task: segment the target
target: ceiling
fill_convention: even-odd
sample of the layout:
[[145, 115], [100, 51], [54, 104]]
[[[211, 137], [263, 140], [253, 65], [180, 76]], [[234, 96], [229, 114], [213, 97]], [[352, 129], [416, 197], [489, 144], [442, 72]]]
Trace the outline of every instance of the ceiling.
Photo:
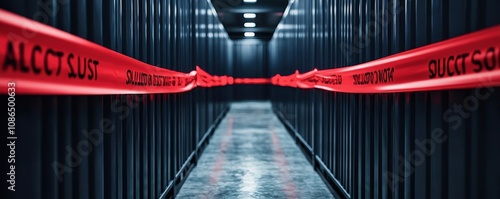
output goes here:
[[[230, 38], [234, 40], [249, 38], [267, 40], [271, 39], [274, 32], [282, 17], [285, 10], [288, 5], [289, 0], [253, 0], [255, 3], [247, 2], [252, 0], [211, 0], [216, 11]], [[254, 18], [244, 18], [244, 13], [252, 13], [257, 16]], [[245, 32], [255, 32], [255, 37], [245, 37]], [[255, 27], [245, 27], [244, 24], [250, 22], [255, 23]]]

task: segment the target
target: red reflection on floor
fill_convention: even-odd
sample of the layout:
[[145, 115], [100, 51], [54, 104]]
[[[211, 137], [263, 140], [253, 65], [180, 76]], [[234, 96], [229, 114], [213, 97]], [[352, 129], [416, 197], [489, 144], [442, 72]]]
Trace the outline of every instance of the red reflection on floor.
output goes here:
[[[227, 130], [223, 139], [219, 147], [220, 150], [217, 156], [216, 161], [212, 168], [212, 171], [210, 175], [210, 180], [209, 182], [211, 186], [215, 186], [218, 182], [220, 177], [222, 168], [225, 161], [225, 152], [227, 151], [229, 143], [230, 143], [233, 130], [233, 118], [229, 115], [228, 121]], [[207, 198], [207, 195], [204, 195], [204, 198]], [[207, 194], [207, 191], [203, 192]], [[208, 194], [210, 191], [209, 189]]]
[[290, 174], [288, 170], [289, 168], [288, 163], [281, 148], [279, 140], [277, 134], [273, 128], [270, 128], [272, 137], [272, 142], [274, 153], [274, 158], [277, 163], [279, 167], [280, 173], [280, 175], [284, 183], [283, 186], [284, 191], [288, 199], [293, 199], [297, 198], [296, 191], [296, 187]]

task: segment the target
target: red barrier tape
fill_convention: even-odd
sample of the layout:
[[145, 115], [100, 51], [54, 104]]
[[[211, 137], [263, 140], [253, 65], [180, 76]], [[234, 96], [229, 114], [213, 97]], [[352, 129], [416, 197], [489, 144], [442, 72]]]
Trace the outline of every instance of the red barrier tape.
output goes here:
[[0, 89], [8, 89], [8, 83], [14, 81], [17, 85], [16, 94], [61, 94], [82, 95], [160, 93], [176, 93], [189, 91], [197, 86], [204, 87], [224, 86], [235, 84], [267, 84], [308, 89], [317, 88], [331, 91], [353, 93], [381, 93], [423, 91], [496, 86], [500, 86], [500, 26], [494, 27], [380, 59], [355, 66], [325, 70], [315, 70], [302, 74], [297, 71], [291, 75], [285, 76], [277, 75], [269, 79], [263, 78], [235, 78], [228, 76], [214, 76], [204, 71], [200, 67], [188, 74], [149, 65], [52, 27], [0, 10], [0, 62], [2, 69], [0, 76]]
[[233, 84], [233, 81], [234, 83], [233, 77], [223, 76], [214, 76], [209, 74], [201, 69], [200, 67], [196, 66], [197, 78], [197, 85], [203, 87], [210, 87], [221, 86], [225, 86], [229, 84]]
[[426, 46], [355, 66], [327, 70], [313, 71], [303, 74], [296, 74], [289, 76], [282, 76], [278, 75], [272, 78], [272, 84], [277, 85], [304, 88], [317, 88], [331, 91], [351, 93], [379, 93], [425, 91], [438, 90], [482, 87], [487, 86], [500, 86], [500, 25], [491, 28]]
[[237, 78], [234, 80], [234, 84], [269, 84], [271, 83], [270, 79], [266, 78]]
[[156, 93], [175, 93], [188, 91], [196, 87], [196, 71], [187, 74], [152, 66], [118, 53], [73, 35], [48, 26], [5, 11], [0, 10], [0, 62], [2, 69], [0, 76], [0, 88], [6, 90], [8, 82], [13, 81], [17, 84], [16, 93], [21, 94], [72, 94], [76, 95], [109, 94]]

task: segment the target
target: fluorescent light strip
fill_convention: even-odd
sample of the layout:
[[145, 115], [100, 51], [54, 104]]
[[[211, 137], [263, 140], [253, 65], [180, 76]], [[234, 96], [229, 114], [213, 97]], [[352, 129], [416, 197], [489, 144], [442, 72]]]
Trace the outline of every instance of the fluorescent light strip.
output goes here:
[[256, 14], [252, 13], [246, 13], [242, 16], [245, 16], [243, 17], [249, 19], [256, 18]]
[[258, 1], [256, 0], [244, 0], [245, 3], [255, 3]]
[[253, 32], [245, 32], [244, 35], [246, 37], [254, 37], [255, 35], [255, 33]]
[[256, 27], [256, 24], [252, 22], [246, 22], [248, 23], [244, 23], [244, 27], [251, 27], [249, 28], [253, 27]]

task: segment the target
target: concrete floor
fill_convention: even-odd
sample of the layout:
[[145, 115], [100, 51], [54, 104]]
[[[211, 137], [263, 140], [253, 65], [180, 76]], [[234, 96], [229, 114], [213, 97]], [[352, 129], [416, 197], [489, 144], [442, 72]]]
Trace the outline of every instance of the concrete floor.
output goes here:
[[278, 119], [272, 112], [270, 103], [260, 102], [244, 102], [240, 103], [233, 103], [229, 112], [218, 127], [201, 157], [197, 165], [191, 173], [176, 198], [290, 198], [303, 198], [314, 199], [333, 198], [331, 193], [297, 146]]

